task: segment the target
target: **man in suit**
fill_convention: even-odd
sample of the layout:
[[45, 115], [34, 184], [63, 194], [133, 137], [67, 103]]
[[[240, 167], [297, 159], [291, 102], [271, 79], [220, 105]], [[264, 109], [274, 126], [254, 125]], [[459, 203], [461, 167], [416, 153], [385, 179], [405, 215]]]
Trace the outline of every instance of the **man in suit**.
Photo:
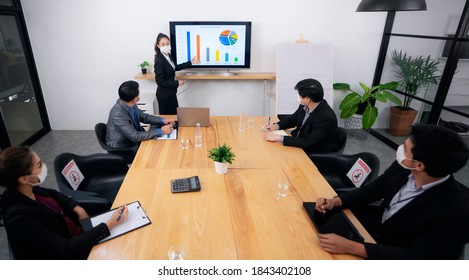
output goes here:
[[[314, 79], [305, 79], [297, 83], [294, 89], [298, 91], [300, 105], [296, 112], [287, 118], [275, 124], [265, 126], [265, 139], [268, 141], [281, 142], [286, 146], [301, 147], [307, 154], [333, 152], [339, 150], [338, 141], [335, 136], [338, 125], [336, 115], [325, 99], [323, 99], [324, 93], [321, 83]], [[292, 128], [296, 127], [291, 133], [292, 136], [283, 136], [270, 132], [275, 130]]]
[[[136, 106], [139, 101], [139, 84], [134, 81], [127, 81], [120, 85], [118, 92], [119, 98], [116, 103], [110, 111], [107, 126], [106, 142], [108, 146], [118, 148], [131, 148], [137, 151], [139, 143], [144, 140], [154, 139], [163, 135], [169, 134], [173, 131], [174, 120], [167, 118], [166, 119], [144, 113]], [[152, 128], [146, 131], [140, 126], [140, 122], [154, 125], [158, 128]]]
[[370, 259], [455, 259], [460, 258], [464, 244], [469, 242], [469, 194], [467, 188], [456, 181], [452, 175], [465, 165], [469, 156], [468, 146], [458, 134], [442, 126], [424, 125], [417, 125], [412, 127], [409, 138], [397, 149], [395, 162], [376, 180], [365, 186], [331, 199], [319, 198], [316, 204], [317, 211], [324, 212], [335, 207], [353, 208], [361, 207], [375, 201], [382, 200], [380, 207], [363, 215], [361, 221], [377, 243], [358, 243], [334, 234], [318, 234], [319, 241], [324, 249], [331, 253], [347, 253]]

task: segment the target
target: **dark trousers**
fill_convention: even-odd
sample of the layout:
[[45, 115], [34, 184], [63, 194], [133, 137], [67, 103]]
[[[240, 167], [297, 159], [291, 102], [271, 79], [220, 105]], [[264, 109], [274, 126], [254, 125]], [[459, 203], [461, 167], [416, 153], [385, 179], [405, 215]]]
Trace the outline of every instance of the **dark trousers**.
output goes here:
[[179, 107], [177, 97], [176, 95], [169, 97], [161, 97], [160, 95], [156, 94], [157, 102], [158, 100], [159, 111], [159, 115], [176, 115], [177, 113], [177, 107]]

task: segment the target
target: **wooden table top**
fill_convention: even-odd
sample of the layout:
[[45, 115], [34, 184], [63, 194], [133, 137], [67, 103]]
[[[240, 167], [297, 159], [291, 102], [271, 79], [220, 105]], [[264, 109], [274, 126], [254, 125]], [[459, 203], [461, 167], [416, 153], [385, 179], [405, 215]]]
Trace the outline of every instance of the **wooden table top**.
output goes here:
[[[265, 141], [260, 126], [267, 122], [267, 117], [254, 117], [254, 126], [239, 133], [239, 117], [211, 117], [211, 126], [203, 129], [203, 148], [194, 148], [192, 139], [196, 128], [188, 127], [179, 128], [178, 137], [190, 137], [192, 146], [187, 150], [182, 150], [179, 140], [151, 140], [143, 142], [112, 207], [139, 200], [153, 224], [95, 246], [88, 259], [168, 259], [167, 252], [170, 246], [183, 247], [185, 259], [358, 259], [348, 255], [332, 255], [324, 251], [319, 245], [314, 227], [302, 206], [302, 201], [315, 201], [320, 196], [331, 197], [336, 194], [301, 149]], [[229, 144], [237, 156], [226, 175], [216, 174], [212, 160], [207, 157], [207, 150], [219, 144]], [[198, 175], [203, 189], [199, 192], [173, 194], [170, 190], [170, 179], [188, 177]], [[352, 214], [346, 210], [347, 215], [368, 242], [374, 241]], [[289, 182], [290, 188], [287, 197], [282, 197], [277, 194], [278, 181]]]

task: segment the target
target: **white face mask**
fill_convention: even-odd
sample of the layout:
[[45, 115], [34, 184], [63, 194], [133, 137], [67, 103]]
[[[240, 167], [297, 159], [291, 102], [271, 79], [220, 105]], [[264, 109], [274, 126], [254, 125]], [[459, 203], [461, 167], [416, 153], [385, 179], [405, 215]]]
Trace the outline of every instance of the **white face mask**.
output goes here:
[[397, 150], [396, 153], [396, 159], [399, 164], [404, 168], [410, 170], [414, 170], [417, 168], [406, 167], [408, 166], [403, 165], [403, 161], [407, 159], [407, 160], [414, 161], [416, 161], [412, 159], [406, 158], [404, 149], [404, 145], [400, 145]]
[[164, 54], [167, 55], [169, 54], [171, 50], [171, 46], [169, 45], [164, 46], [160, 47], [160, 51]]
[[47, 176], [47, 165], [44, 163], [42, 163], [42, 168], [39, 174], [35, 175], [27, 175], [30, 176], [36, 176], [39, 180], [39, 182], [30, 185], [38, 185], [43, 184]]

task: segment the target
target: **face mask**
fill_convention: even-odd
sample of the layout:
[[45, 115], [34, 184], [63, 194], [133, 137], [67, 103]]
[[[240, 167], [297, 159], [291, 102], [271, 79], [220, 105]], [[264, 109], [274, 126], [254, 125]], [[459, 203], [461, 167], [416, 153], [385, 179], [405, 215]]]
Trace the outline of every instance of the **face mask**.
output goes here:
[[164, 54], [167, 55], [169, 54], [171, 50], [171, 46], [167, 45], [168, 46], [164, 46], [160, 47], [160, 51]]
[[413, 170], [417, 168], [411, 168], [404, 165], [403, 166], [403, 161], [407, 159], [407, 160], [416, 161], [412, 159], [406, 158], [404, 150], [404, 145], [400, 145], [397, 150], [396, 153], [396, 159], [399, 164], [404, 168], [409, 170]]
[[39, 182], [30, 185], [38, 185], [43, 184], [47, 176], [47, 165], [44, 163], [42, 163], [42, 168], [39, 174], [35, 175], [28, 175], [31, 176], [36, 176], [39, 180]]

